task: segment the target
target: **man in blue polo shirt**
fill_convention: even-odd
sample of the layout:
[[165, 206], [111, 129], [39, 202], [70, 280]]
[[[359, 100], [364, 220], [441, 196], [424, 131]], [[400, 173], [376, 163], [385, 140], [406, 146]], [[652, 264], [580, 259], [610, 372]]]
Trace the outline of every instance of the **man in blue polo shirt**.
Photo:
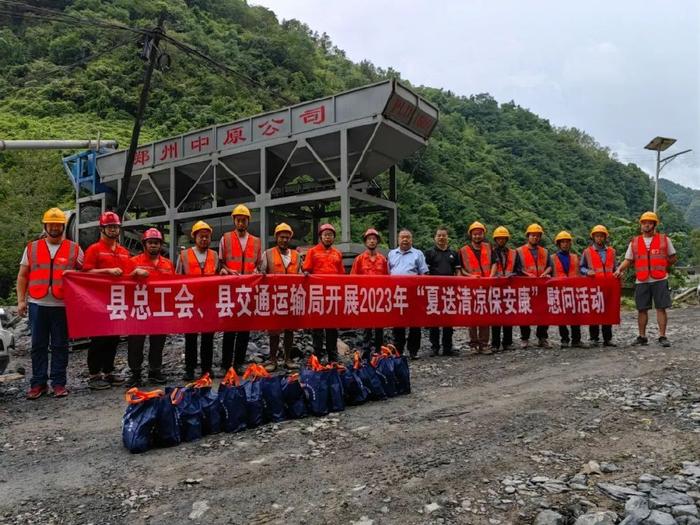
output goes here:
[[[423, 253], [419, 250], [413, 247], [412, 232], [407, 229], [402, 229], [399, 233], [399, 246], [388, 253], [388, 261], [389, 271], [391, 275], [420, 275], [427, 274], [429, 270]], [[421, 327], [412, 327], [408, 329], [408, 341], [406, 341], [406, 328], [399, 328], [395, 327], [393, 330], [393, 339], [398, 351], [403, 354], [405, 346], [407, 346], [411, 359], [419, 359], [418, 352], [420, 348], [421, 334]]]

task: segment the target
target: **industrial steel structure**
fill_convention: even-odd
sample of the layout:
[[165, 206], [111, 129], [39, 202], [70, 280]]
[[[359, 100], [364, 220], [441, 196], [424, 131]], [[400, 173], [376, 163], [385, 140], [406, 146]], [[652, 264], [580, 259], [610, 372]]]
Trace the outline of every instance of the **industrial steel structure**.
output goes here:
[[[313, 243], [318, 222], [339, 216], [340, 228], [336, 245], [347, 254], [358, 253], [361, 247], [352, 243], [351, 214], [380, 212], [386, 215], [385, 230], [391, 246], [395, 241], [397, 217], [394, 165], [425, 145], [438, 121], [438, 109], [393, 79], [335, 95], [227, 124], [218, 125], [140, 146], [136, 152], [133, 176], [128, 189], [124, 228], [127, 242], [147, 227], [156, 226], [165, 234], [171, 257], [189, 240], [189, 229], [196, 220], [204, 219], [214, 227], [214, 239], [232, 227], [230, 212], [236, 204], [245, 204], [252, 210], [251, 232], [262, 237], [264, 246], [268, 245], [276, 222], [285, 221], [293, 226], [297, 239], [306, 237]], [[115, 207], [122, 188], [126, 150], [85, 152], [64, 159], [64, 165], [76, 188], [76, 211], [69, 226], [73, 237], [86, 244], [96, 239], [98, 213]], [[383, 188], [378, 182], [377, 176], [388, 172]]]

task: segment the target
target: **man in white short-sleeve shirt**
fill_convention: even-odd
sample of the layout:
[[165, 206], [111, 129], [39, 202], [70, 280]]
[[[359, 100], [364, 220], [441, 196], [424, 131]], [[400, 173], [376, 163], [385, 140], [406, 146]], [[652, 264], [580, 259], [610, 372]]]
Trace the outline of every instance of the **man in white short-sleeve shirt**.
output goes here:
[[[84, 255], [78, 244], [64, 238], [66, 219], [65, 215], [59, 208], [52, 208], [44, 213], [42, 220], [44, 227], [45, 237], [29, 242], [23, 253], [17, 278], [18, 314], [24, 316], [28, 311], [32, 340], [31, 356], [32, 364], [32, 376], [27, 394], [27, 399], [37, 399], [48, 392], [48, 382], [50, 378], [55, 398], [68, 396], [66, 371], [68, 363], [68, 334], [63, 289], [63, 275], [66, 271], [79, 270], [82, 266]], [[50, 370], [49, 376], [49, 348], [51, 349]]]

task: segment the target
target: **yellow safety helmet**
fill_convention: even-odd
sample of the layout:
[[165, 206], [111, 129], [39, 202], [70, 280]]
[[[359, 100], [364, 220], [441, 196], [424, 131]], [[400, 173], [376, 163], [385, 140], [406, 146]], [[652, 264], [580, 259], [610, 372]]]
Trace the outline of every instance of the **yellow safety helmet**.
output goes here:
[[510, 234], [508, 230], [508, 229], [503, 226], [500, 226], [495, 229], [493, 233], [493, 237], [494, 239], [499, 238], [510, 238]]
[[287, 224], [285, 223], [281, 223], [275, 227], [274, 233], [275, 237], [276, 237], [278, 233], [283, 232], [288, 232], [292, 237], [293, 235], [293, 231], [291, 227]]
[[67, 222], [66, 217], [63, 211], [58, 208], [54, 207], [47, 210], [43, 215], [42, 220], [42, 224], [49, 224], [47, 223], [56, 224], [66, 224]]
[[467, 233], [471, 235], [472, 230], [477, 229], [482, 229], [486, 234], [486, 227], [481, 223], [477, 221], [474, 221], [469, 227]]
[[251, 215], [250, 211], [246, 206], [241, 204], [242, 205], [237, 205], [233, 210], [231, 214], [232, 217], [239, 216], [245, 216], [249, 218], [251, 217]]
[[556, 236], [554, 240], [555, 243], [559, 243], [557, 242], [564, 240], [568, 240], [573, 241], [573, 238], [569, 232], [565, 231], [560, 231]]
[[590, 235], [591, 239], [595, 233], [603, 233], [606, 237], [610, 235], [607, 229], [604, 225], [599, 225], [594, 226], [591, 230]]
[[211, 234], [213, 231], [212, 227], [205, 222], [200, 220], [195, 223], [192, 227], [191, 234], [192, 238], [196, 237], [195, 236], [196, 232], [203, 230], [208, 230]]
[[526, 230], [526, 234], [537, 233], [543, 234], [544, 232], [543, 228], [538, 224], [536, 223], [532, 223], [534, 224], [529, 225], [527, 229]]
[[643, 221], [652, 221], [658, 224], [659, 220], [657, 214], [653, 212], [649, 211], [647, 211], [642, 214], [639, 220], [640, 224]]

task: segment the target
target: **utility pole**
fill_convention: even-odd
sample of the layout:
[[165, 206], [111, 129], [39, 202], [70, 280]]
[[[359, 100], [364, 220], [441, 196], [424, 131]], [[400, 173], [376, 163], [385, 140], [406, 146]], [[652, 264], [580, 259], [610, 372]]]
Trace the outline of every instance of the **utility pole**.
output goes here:
[[129, 150], [128, 151], [122, 180], [117, 209], [117, 213], [121, 218], [126, 211], [128, 191], [132, 174], [135, 155], [139, 140], [143, 117], [148, 100], [152, 75], [157, 63], [159, 55], [158, 45], [165, 32], [164, 27], [165, 13], [161, 13], [158, 20], [158, 26], [145, 38], [143, 49], [143, 53], [144, 57], [147, 61], [139, 103], [132, 132]]

